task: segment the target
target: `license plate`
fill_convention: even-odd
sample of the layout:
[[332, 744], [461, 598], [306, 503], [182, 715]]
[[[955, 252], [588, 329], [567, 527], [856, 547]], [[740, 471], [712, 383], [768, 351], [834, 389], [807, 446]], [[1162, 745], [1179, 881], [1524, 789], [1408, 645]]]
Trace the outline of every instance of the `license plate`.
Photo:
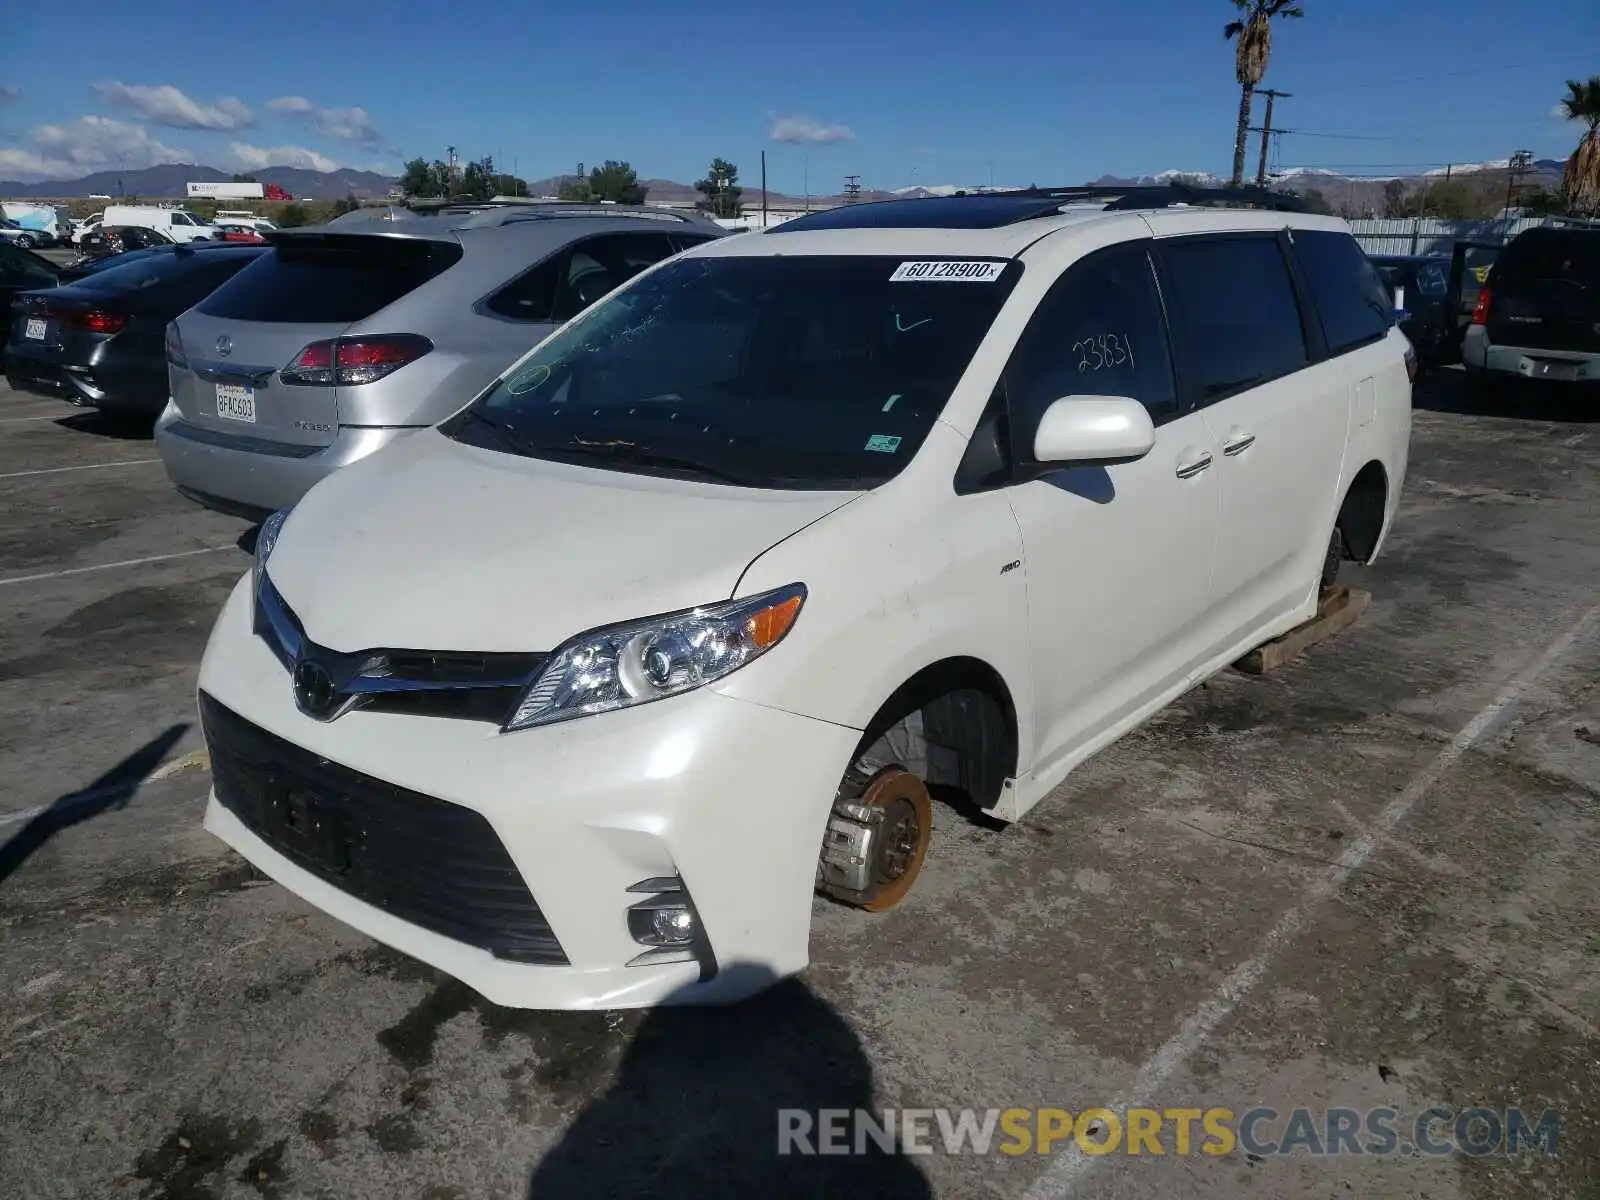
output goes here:
[[246, 385], [224, 384], [217, 384], [215, 388], [217, 414], [219, 418], [255, 423], [256, 419], [255, 398], [253, 388]]
[[43, 340], [46, 335], [46, 321], [42, 319], [27, 319], [25, 329], [25, 338], [33, 340]]
[[1578, 377], [1579, 364], [1564, 362], [1542, 361], [1531, 362], [1529, 373], [1531, 377], [1561, 380], [1573, 380]]

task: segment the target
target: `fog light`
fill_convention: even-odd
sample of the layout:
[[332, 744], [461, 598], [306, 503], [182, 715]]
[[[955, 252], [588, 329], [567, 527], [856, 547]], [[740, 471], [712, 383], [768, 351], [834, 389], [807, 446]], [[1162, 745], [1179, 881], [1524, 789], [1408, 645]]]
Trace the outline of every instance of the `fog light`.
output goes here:
[[694, 961], [700, 965], [700, 982], [708, 981], [716, 975], [718, 966], [692, 899], [679, 876], [659, 876], [646, 879], [629, 887], [629, 892], [646, 896], [626, 909], [627, 927], [632, 940], [646, 948], [628, 962], [629, 966], [654, 966]]
[[689, 947], [696, 933], [696, 918], [680, 895], [656, 897], [630, 908], [628, 915], [630, 933], [636, 942], [649, 947]]

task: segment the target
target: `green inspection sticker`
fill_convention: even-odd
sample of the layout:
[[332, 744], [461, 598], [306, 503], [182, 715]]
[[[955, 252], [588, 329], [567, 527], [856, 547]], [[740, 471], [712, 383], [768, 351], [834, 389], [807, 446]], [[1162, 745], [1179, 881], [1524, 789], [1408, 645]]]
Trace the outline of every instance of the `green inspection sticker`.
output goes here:
[[889, 453], [895, 452], [902, 439], [898, 436], [876, 434], [869, 437], [866, 443], [865, 450]]

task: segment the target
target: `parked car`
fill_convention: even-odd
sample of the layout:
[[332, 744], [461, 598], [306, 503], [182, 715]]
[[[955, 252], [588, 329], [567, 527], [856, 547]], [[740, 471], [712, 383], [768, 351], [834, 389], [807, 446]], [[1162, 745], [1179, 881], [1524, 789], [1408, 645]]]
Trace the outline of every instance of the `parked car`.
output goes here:
[[7, 218], [0, 218], [0, 241], [27, 250], [31, 250], [44, 244], [46, 239], [39, 231], [25, 228], [14, 220]]
[[280, 231], [267, 255], [176, 323], [171, 340], [171, 404], [156, 425], [156, 442], [173, 483], [192, 498], [218, 508], [263, 512], [292, 503], [319, 478], [455, 411], [528, 347], [642, 268], [722, 232], [702, 218], [582, 206], [523, 207], [444, 218], [423, 218], [348, 232], [329, 228]]
[[1491, 267], [1462, 346], [1470, 384], [1480, 392], [1495, 381], [1535, 380], [1587, 386], [1586, 390], [1600, 396], [1600, 228], [1542, 226], [1525, 231], [1512, 240]]
[[173, 241], [180, 243], [211, 238], [213, 229], [208, 222], [184, 209], [144, 205], [111, 205], [103, 213], [102, 224], [109, 226], [137, 226], [159, 230]]
[[1453, 361], [1458, 353], [1450, 291], [1450, 258], [1442, 256], [1399, 256], [1377, 255], [1370, 258], [1384, 280], [1395, 306], [1405, 312], [1400, 327], [1415, 348], [1423, 365], [1440, 365]]
[[253, 229], [257, 232], [263, 234], [276, 231], [277, 227], [273, 222], [247, 211], [235, 210], [218, 210], [212, 224], [216, 226], [241, 226]]
[[17, 295], [27, 290], [55, 287], [59, 281], [61, 269], [47, 259], [31, 251], [6, 242], [0, 242], [0, 307], [8, 311]]
[[252, 224], [230, 221], [219, 221], [213, 227], [213, 240], [246, 244], [264, 244], [266, 240], [262, 232]]
[[167, 324], [262, 253], [262, 248], [215, 245], [205, 249], [183, 247], [116, 265], [69, 284], [21, 294], [11, 306], [10, 338], [6, 347], [6, 377], [12, 388], [54, 396], [108, 411], [156, 416], [167, 402], [167, 386], [164, 335]]
[[15, 227], [24, 231], [24, 236], [10, 239], [24, 248], [47, 247], [57, 243], [60, 232], [60, 215], [54, 206], [30, 201], [0, 201], [0, 218], [15, 223]]
[[81, 245], [82, 241], [100, 227], [103, 221], [104, 211], [90, 215], [81, 221], [76, 223], [71, 233], [71, 241], [76, 245]]
[[80, 256], [69, 265], [75, 267], [86, 260], [109, 258], [131, 251], [177, 244], [169, 236], [160, 230], [137, 226], [122, 227], [101, 225], [85, 236], [79, 246]]
[[[61, 269], [60, 283], [74, 282], [106, 269], [155, 255], [173, 252], [177, 247], [173, 243], [161, 243], [154, 245], [96, 256], [80, 255]], [[205, 244], [194, 243], [197, 248]]]
[[214, 775], [205, 824], [268, 875], [344, 921], [454, 975], [503, 1006], [581, 1008], [728, 1000], [805, 966], [813, 890], [876, 912], [906, 895], [930, 845], [930, 785], [957, 790], [992, 817], [1016, 821], [1088, 756], [1253, 647], [1306, 621], [1343, 558], [1373, 559], [1395, 514], [1409, 453], [1411, 361], [1379, 280], [1343, 221], [1300, 214], [1168, 207], [1142, 190], [1117, 200], [1146, 210], [1063, 209], [1062, 191], [853, 204], [694, 249], [639, 276], [534, 348], [448, 420], [327, 478], [261, 528], [254, 567], [225, 603], [200, 666], [199, 704]]

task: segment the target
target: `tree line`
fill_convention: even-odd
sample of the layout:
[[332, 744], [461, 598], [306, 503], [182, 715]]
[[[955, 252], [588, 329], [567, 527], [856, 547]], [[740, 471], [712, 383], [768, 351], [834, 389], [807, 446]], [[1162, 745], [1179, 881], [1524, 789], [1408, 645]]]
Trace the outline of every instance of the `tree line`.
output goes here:
[[[408, 198], [487, 202], [493, 196], [531, 196], [526, 180], [496, 170], [492, 156], [484, 156], [457, 168], [441, 160], [428, 161], [420, 157], [406, 162], [399, 185]], [[556, 198], [566, 202], [589, 203], [644, 204], [650, 191], [627, 160], [607, 160], [585, 173], [575, 173], [556, 180]], [[695, 205], [701, 211], [719, 218], [738, 218], [744, 212], [738, 165], [717, 156], [712, 161], [705, 176], [693, 185], [701, 197]]]

